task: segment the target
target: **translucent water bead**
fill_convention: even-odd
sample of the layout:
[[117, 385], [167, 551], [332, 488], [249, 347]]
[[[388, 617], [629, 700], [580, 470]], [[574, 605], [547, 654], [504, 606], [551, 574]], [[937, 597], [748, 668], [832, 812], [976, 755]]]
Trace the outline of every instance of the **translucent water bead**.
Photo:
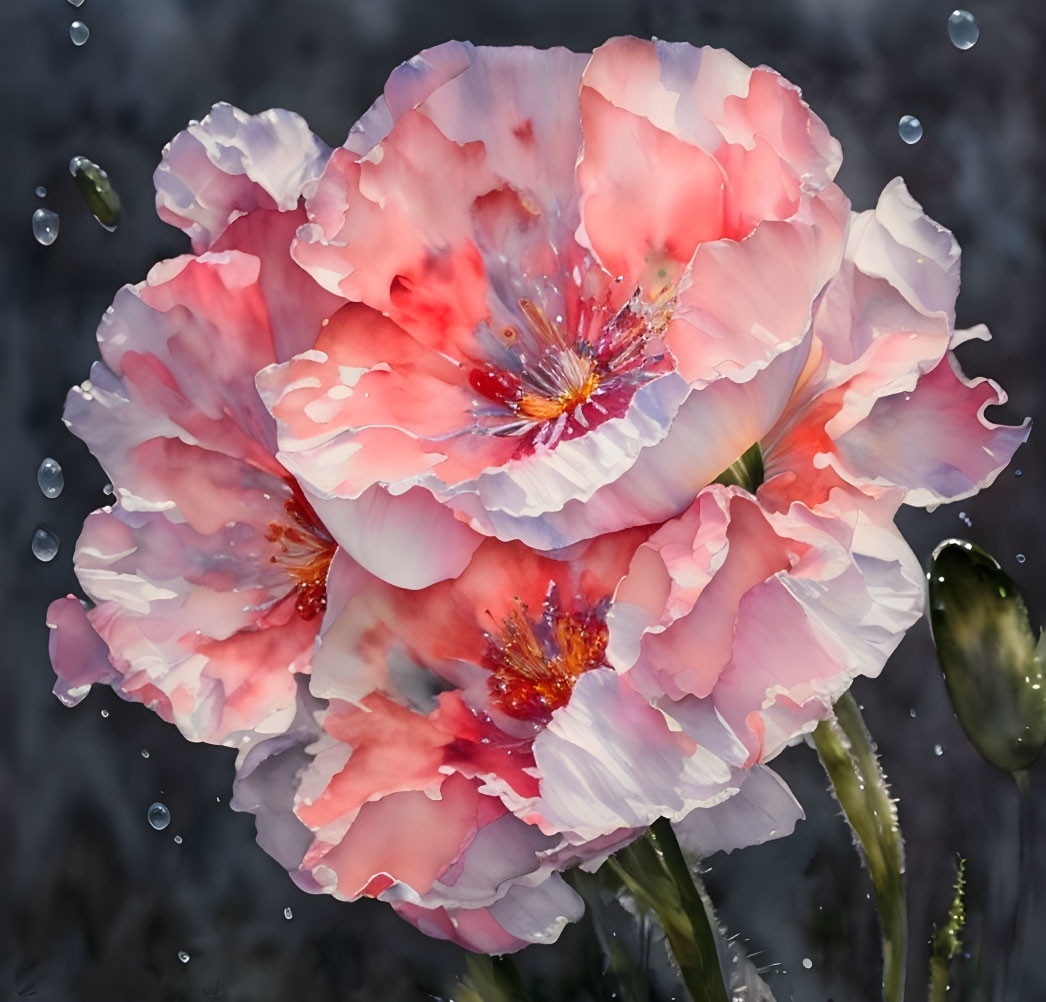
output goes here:
[[163, 830], [169, 825], [171, 818], [170, 812], [168, 808], [164, 803], [156, 802], [149, 806], [147, 813], [147, 819], [151, 827], [157, 830]]
[[39, 208], [33, 213], [32, 224], [33, 235], [40, 244], [48, 246], [54, 243], [59, 233], [59, 215], [49, 209]]
[[974, 15], [967, 10], [957, 9], [950, 14], [947, 24], [948, 35], [953, 45], [960, 50], [966, 50], [973, 47], [979, 39], [979, 25]]
[[70, 37], [75, 46], [81, 46], [86, 43], [90, 35], [90, 31], [88, 27], [84, 22], [77, 20], [70, 25]]
[[41, 185], [35, 189], [35, 193], [38, 198], [42, 198], [46, 197], [47, 193], [47, 188]]
[[60, 464], [52, 458], [48, 457], [41, 462], [37, 472], [37, 482], [42, 493], [48, 498], [57, 498], [61, 493], [64, 487], [64, 475]]
[[923, 135], [923, 126], [919, 119], [910, 115], [905, 115], [898, 121], [898, 134], [903, 141], [908, 144], [913, 144], [919, 141]]
[[71, 5], [75, 7], [80, 7], [86, 0], [67, 0]]
[[31, 546], [34, 556], [42, 562], [49, 562], [57, 555], [59, 548], [59, 538], [52, 532], [42, 527], [38, 527], [33, 536]]

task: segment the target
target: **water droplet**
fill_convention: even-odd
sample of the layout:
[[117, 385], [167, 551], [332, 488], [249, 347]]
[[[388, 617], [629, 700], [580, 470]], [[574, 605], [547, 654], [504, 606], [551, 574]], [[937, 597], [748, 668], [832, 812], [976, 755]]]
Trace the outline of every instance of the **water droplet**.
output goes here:
[[944, 751], [943, 747], [939, 744], [935, 744], [933, 749], [934, 755], [939, 757], [943, 755]]
[[47, 188], [43, 186], [39, 186], [35, 189], [35, 193], [37, 197], [42, 198], [46, 197], [47, 193]]
[[113, 485], [110, 483], [103, 485], [102, 492], [108, 496], [112, 496], [114, 492]]
[[919, 141], [923, 135], [923, 126], [919, 119], [910, 115], [905, 115], [898, 121], [898, 134], [903, 141], [908, 144], [913, 144]]
[[283, 911], [283, 915], [286, 920], [291, 920], [293, 917], [293, 913], [291, 907], [285, 907]]
[[958, 518], [968, 527], [972, 527], [973, 523], [969, 515], [965, 512], [960, 512]]
[[60, 222], [58, 214], [48, 209], [40, 208], [35, 211], [32, 218], [32, 228], [34, 236], [39, 243], [45, 246], [53, 244], [58, 235]]
[[100, 712], [101, 717], [104, 718], [108, 718], [109, 716], [109, 711], [103, 708]]
[[180, 845], [183, 843], [183, 838], [179, 835], [175, 835], [173, 838], [174, 843]]
[[1015, 469], [1014, 474], [1014, 476], [1018, 478], [1022, 476], [1022, 470], [1020, 469]]
[[809, 958], [803, 958], [802, 962], [802, 966], [807, 970], [813, 969], [813, 961]]
[[59, 548], [59, 539], [52, 531], [39, 526], [35, 531], [32, 540], [31, 546], [34, 557], [43, 562], [49, 562], [57, 555]]
[[909, 716], [914, 719], [917, 716], [916, 711], [913, 707], [909, 711]]
[[973, 14], [966, 10], [958, 9], [952, 12], [948, 18], [947, 27], [949, 37], [954, 46], [961, 50], [966, 50], [974, 46], [978, 40], [980, 32], [977, 20]]
[[70, 26], [70, 37], [75, 46], [81, 46], [88, 40], [90, 33], [88, 26], [82, 21], [76, 20]]
[[88, 208], [102, 227], [111, 232], [116, 228], [120, 218], [121, 202], [110, 181], [106, 172], [99, 166], [83, 156], [75, 156], [70, 160], [69, 169]]
[[190, 955], [186, 951], [182, 950], [183, 951], [178, 951], [177, 955], [180, 962], [184, 964], [188, 963], [190, 959]]
[[57, 498], [61, 493], [64, 486], [64, 475], [60, 464], [52, 458], [48, 457], [43, 460], [38, 468], [37, 477], [38, 484], [43, 494], [49, 498]]
[[1017, 561], [1022, 564], [1025, 563], [1026, 559], [1025, 555], [1022, 553], [1018, 553], [1016, 556]]
[[148, 759], [150, 756], [148, 749], [142, 749], [140, 754], [143, 759]]
[[149, 807], [147, 811], [147, 819], [150, 825], [156, 830], [163, 830], [169, 825], [171, 818], [170, 812], [167, 806], [160, 802], [154, 802]]
[[84, 2], [84, 0], [67, 0], [71, 5], [75, 7], [80, 7]]

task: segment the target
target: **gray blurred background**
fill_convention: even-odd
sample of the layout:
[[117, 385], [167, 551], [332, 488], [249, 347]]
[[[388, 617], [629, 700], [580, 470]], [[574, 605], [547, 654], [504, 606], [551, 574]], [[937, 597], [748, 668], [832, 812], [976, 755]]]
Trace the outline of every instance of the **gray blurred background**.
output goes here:
[[[0, 221], [0, 427], [5, 428], [0, 581], [0, 997], [64, 1001], [222, 999], [265, 1002], [448, 998], [464, 955], [413, 930], [378, 903], [343, 904], [302, 894], [254, 843], [252, 820], [227, 809], [233, 753], [189, 744], [145, 709], [98, 690], [71, 712], [53, 699], [43, 620], [47, 601], [74, 588], [70, 553], [84, 515], [104, 501], [105, 474], [59, 421], [66, 387], [85, 378], [96, 353], [93, 329], [120, 284], [141, 279], [155, 260], [187, 251], [187, 240], [153, 215], [151, 177], [163, 143], [220, 99], [254, 112], [276, 105], [298, 110], [329, 144], [338, 145], [397, 63], [446, 38], [590, 49], [611, 35], [628, 33], [728, 47], [749, 64], [769, 63], [795, 82], [842, 143], [846, 158], [839, 180], [857, 208], [871, 207], [884, 183], [900, 173], [930, 214], [956, 232], [964, 251], [959, 324], [989, 323], [996, 341], [962, 348], [967, 372], [994, 376], [1012, 396], [996, 419], [1043, 418], [1044, 143], [1046, 6], [1039, 0], [980, 0], [980, 43], [963, 53], [946, 38], [949, 3], [908, 0], [533, 0], [523, 3], [415, 0], [88, 0], [76, 9], [64, 0], [4, 0], [0, 13]], [[878, 681], [855, 686], [897, 796], [907, 842], [911, 901], [911, 1000], [925, 999], [926, 940], [946, 909], [956, 852], [969, 859], [970, 954], [950, 998], [985, 1001], [1016, 886], [1017, 800], [1012, 781], [977, 758], [950, 713], [925, 624], [916, 626]], [[797, 746], [776, 762], [810, 815], [792, 838], [710, 862], [709, 886], [726, 927], [745, 938], [780, 1002], [867, 1002], [877, 995], [879, 948], [869, 886], [812, 751]], [[962, 533], [996, 554], [1025, 589], [1034, 618], [1046, 619], [1043, 438], [1040, 428], [995, 486], [970, 502], [902, 516], [902, 526], [921, 559], [944, 536]], [[1046, 999], [1046, 973], [1040, 947], [1046, 916], [1046, 766], [1031, 774], [1038, 852], [1023, 940], [1013, 953], [1007, 1002]], [[532, 947], [518, 959], [536, 999], [610, 998], [598, 977], [591, 934], [574, 927], [555, 948]], [[86, 155], [106, 168], [124, 200], [124, 219], [115, 233], [103, 232], [80, 201], [66, 168], [72, 155]], [[58, 500], [44, 499], [34, 480], [44, 455], [61, 461], [67, 486]], [[35, 243], [29, 220], [41, 204], [61, 214], [60, 236], [50, 248]], [[33, 559], [29, 542], [38, 524], [57, 532], [62, 550], [49, 565]], [[903, 113], [921, 118], [926, 136], [913, 147], [900, 142], [895, 126]], [[171, 806], [172, 825], [159, 833], [146, 824], [146, 807], [156, 799]], [[68, 26], [79, 17], [91, 28], [89, 42], [74, 48]]]

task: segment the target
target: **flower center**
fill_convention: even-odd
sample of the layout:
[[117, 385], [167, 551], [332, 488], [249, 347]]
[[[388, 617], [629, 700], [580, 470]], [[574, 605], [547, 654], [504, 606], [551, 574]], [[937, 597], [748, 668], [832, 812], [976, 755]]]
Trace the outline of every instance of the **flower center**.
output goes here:
[[270, 557], [271, 562], [280, 564], [290, 578], [297, 593], [296, 610], [303, 619], [310, 620], [325, 610], [327, 602], [326, 593], [327, 572], [337, 546], [328, 535], [308, 503], [297, 495], [286, 501], [285, 508], [293, 523], [270, 522], [265, 539], [280, 544], [281, 552]]
[[483, 664], [491, 673], [488, 683], [493, 703], [507, 715], [532, 722], [546, 723], [554, 710], [566, 704], [578, 677], [586, 671], [603, 666], [608, 637], [608, 631], [599, 609], [588, 612], [564, 612], [559, 607], [555, 591], [551, 589], [540, 620], [534, 621], [527, 614], [527, 605], [516, 598], [513, 610], [504, 618], [498, 635], [489, 635]]
[[575, 437], [610, 417], [622, 415], [636, 387], [664, 372], [665, 353], [660, 339], [672, 314], [670, 294], [649, 303], [638, 292], [612, 316], [607, 308], [590, 299], [580, 303], [573, 331], [569, 330], [562, 315], [550, 317], [543, 308], [524, 298], [517, 301], [524, 325], [504, 328], [497, 353], [503, 364], [471, 369], [469, 386], [487, 402], [477, 401], [475, 413], [482, 430], [496, 435], [527, 436], [531, 442], [553, 445], [561, 439]]
[[593, 358], [580, 355], [576, 349], [550, 350], [539, 360], [532, 373], [516, 374], [510, 371], [491, 369], [471, 371], [470, 382], [472, 388], [490, 399], [501, 402], [514, 414], [531, 423], [538, 423], [557, 419], [564, 414], [571, 414], [580, 405], [589, 401], [600, 385], [600, 378]]

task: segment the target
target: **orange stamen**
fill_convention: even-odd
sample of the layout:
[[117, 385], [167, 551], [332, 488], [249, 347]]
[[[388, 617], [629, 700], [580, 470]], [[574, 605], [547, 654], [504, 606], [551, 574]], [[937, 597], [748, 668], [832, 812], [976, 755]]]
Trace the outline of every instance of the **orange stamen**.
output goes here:
[[599, 386], [599, 376], [590, 371], [580, 386], [573, 386], [555, 398], [548, 399], [526, 392], [516, 405], [517, 412], [534, 421], [554, 420], [564, 413], [572, 411], [579, 405], [587, 401]]
[[514, 608], [503, 621], [500, 637], [490, 636], [483, 664], [492, 672], [489, 685], [493, 703], [508, 715], [521, 719], [546, 722], [553, 711], [566, 704], [577, 680], [584, 672], [603, 665], [608, 636], [607, 626], [593, 613], [565, 612], [550, 608], [544, 618], [546, 636], [543, 643], [535, 624], [526, 616], [527, 606], [517, 598]]
[[286, 500], [285, 507], [294, 524], [273, 521], [269, 524], [265, 539], [281, 545], [281, 553], [272, 555], [271, 562], [280, 564], [288, 575], [298, 593], [296, 610], [303, 619], [310, 620], [326, 609], [326, 583], [329, 566], [337, 547], [322, 528], [307, 502], [297, 497]]

